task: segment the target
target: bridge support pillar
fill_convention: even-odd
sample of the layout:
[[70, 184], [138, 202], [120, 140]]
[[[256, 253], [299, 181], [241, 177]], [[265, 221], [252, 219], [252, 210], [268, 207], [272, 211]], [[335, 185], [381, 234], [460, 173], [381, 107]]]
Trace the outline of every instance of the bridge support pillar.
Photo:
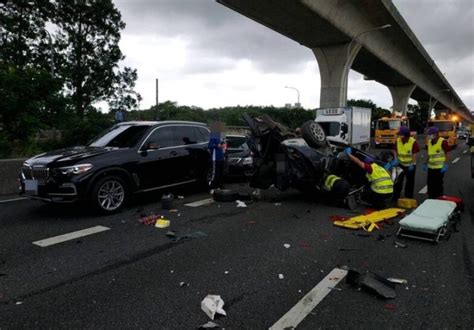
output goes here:
[[393, 103], [393, 111], [399, 112], [403, 114], [401, 115], [406, 115], [407, 109], [408, 101], [412, 93], [416, 86], [414, 85], [406, 85], [404, 86], [388, 86], [389, 89], [392, 97]]
[[360, 43], [352, 43], [322, 47], [312, 49], [319, 66], [321, 82], [320, 99], [320, 107], [344, 107], [347, 103], [347, 93], [348, 77], [351, 66], [361, 47]]

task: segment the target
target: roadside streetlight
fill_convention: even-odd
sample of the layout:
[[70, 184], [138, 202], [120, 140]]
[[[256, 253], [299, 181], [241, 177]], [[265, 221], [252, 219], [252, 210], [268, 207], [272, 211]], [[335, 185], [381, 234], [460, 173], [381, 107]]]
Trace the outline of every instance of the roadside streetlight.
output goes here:
[[296, 91], [297, 93], [297, 103], [296, 103], [298, 107], [300, 104], [300, 93], [298, 89], [294, 87], [289, 86], [285, 86], [285, 88], [292, 89]]
[[387, 24], [377, 27], [364, 31], [361, 32], [351, 39], [347, 49], [347, 54], [346, 59], [349, 59], [349, 56], [353, 41], [357, 41], [358, 43], [358, 39], [363, 35], [370, 32], [386, 29], [392, 27], [392, 25], [390, 24]]

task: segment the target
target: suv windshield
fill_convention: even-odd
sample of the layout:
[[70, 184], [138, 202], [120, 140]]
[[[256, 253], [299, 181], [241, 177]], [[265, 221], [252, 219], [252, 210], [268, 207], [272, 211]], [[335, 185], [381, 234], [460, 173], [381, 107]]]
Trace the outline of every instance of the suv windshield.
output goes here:
[[97, 147], [108, 147], [125, 148], [129, 148], [135, 146], [149, 126], [145, 125], [121, 125], [119, 126], [115, 126], [108, 130], [107, 130], [92, 141], [88, 146]]

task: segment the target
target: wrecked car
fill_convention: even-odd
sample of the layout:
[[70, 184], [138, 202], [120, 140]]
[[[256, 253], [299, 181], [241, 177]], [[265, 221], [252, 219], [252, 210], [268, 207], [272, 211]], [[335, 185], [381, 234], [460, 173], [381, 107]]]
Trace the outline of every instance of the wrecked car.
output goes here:
[[[250, 128], [251, 136], [249, 144], [254, 156], [254, 174], [251, 178], [250, 183], [251, 188], [266, 189], [273, 185], [281, 191], [291, 188], [297, 189], [305, 193], [324, 198], [324, 182], [328, 175], [333, 174], [347, 181], [351, 187], [343, 199], [343, 203], [350, 208], [354, 208], [361, 198], [363, 189], [367, 181], [365, 171], [350, 161], [342, 151], [348, 146], [344, 143], [334, 142], [328, 143], [323, 128], [317, 123], [313, 121], [302, 124], [301, 137], [293, 130], [275, 121], [267, 115], [252, 117], [246, 114], [243, 118]], [[353, 154], [362, 159], [368, 156], [375, 157], [357, 148], [353, 148]], [[284, 141], [297, 141], [304, 139], [304, 143], [287, 143]], [[385, 156], [385, 161], [392, 161], [391, 157]]]

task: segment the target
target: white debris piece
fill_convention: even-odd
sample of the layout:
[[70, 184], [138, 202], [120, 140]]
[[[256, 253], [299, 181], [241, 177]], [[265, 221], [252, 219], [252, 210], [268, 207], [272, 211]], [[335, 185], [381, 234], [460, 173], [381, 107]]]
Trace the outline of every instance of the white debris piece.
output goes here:
[[220, 327], [219, 325], [211, 321], [209, 321], [206, 323], [201, 325], [199, 328], [200, 329], [216, 328]]
[[213, 321], [216, 313], [222, 315], [226, 316], [227, 315], [223, 308], [224, 304], [224, 301], [222, 300], [220, 295], [207, 295], [201, 302], [201, 308]]
[[292, 246], [289, 244], [283, 244], [284, 247], [288, 249], [289, 248]]
[[246, 203], [242, 201], [238, 200], [236, 200], [237, 206], [238, 207], [244, 208], [247, 207]]
[[284, 275], [282, 274], [278, 274], [278, 277], [280, 280], [284, 279]]

